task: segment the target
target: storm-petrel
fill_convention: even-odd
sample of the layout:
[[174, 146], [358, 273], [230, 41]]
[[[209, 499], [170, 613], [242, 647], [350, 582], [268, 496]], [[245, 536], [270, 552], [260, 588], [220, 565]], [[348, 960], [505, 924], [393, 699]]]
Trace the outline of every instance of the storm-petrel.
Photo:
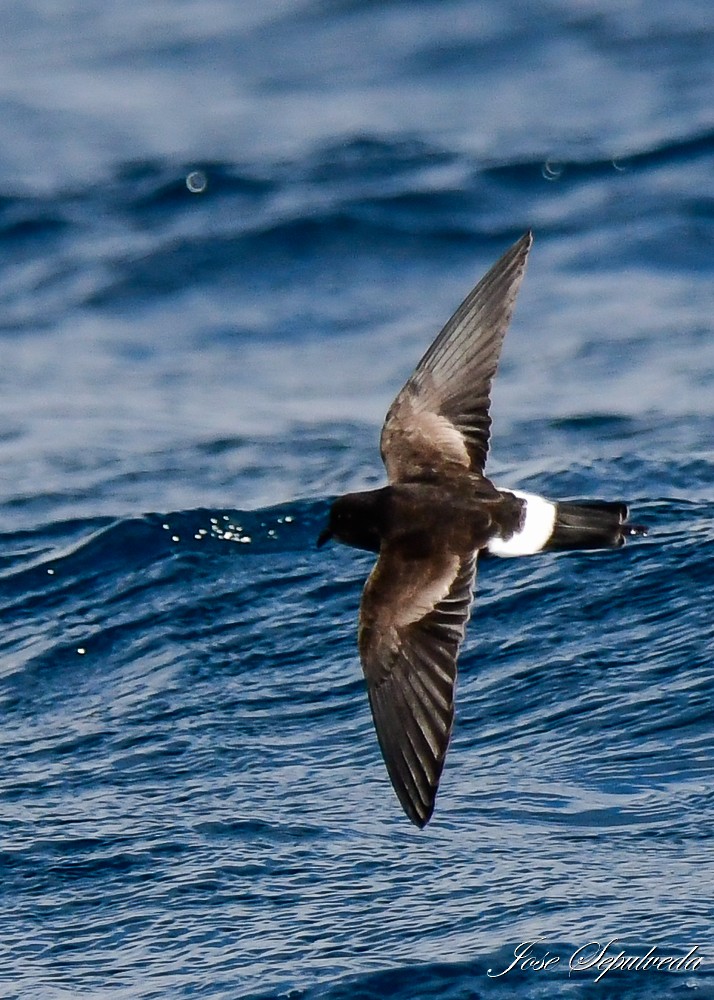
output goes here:
[[484, 475], [491, 423], [489, 414], [491, 385], [532, 242], [530, 230], [503, 255], [461, 304], [434, 341], [390, 407], [381, 434], [380, 448], [390, 484], [382, 488], [343, 496], [332, 503], [328, 526], [319, 537], [318, 546], [333, 536], [343, 543], [380, 554], [363, 590], [359, 620], [359, 649], [377, 736], [392, 784], [408, 817], [421, 829], [430, 820], [452, 728], [457, 657], [470, 613], [478, 554], [484, 551], [501, 556], [519, 556], [548, 550], [609, 548], [623, 545], [627, 536], [644, 534], [646, 529], [628, 522], [625, 503], [594, 500], [551, 501], [533, 494], [498, 488]]

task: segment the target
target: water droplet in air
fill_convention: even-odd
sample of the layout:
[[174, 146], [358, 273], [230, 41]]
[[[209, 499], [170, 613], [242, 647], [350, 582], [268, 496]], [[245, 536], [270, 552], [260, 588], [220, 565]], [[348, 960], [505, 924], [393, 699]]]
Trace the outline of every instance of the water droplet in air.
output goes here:
[[550, 181], [558, 180], [562, 175], [564, 168], [562, 164], [557, 161], [546, 160], [541, 170], [543, 178]]
[[186, 186], [191, 193], [202, 193], [207, 188], [207, 176], [201, 171], [191, 171], [186, 178]]

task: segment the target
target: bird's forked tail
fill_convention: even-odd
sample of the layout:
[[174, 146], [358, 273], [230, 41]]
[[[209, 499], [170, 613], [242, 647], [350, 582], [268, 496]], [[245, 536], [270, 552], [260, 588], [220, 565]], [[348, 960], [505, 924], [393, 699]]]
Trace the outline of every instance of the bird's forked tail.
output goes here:
[[590, 549], [617, 547], [624, 545], [628, 537], [647, 535], [647, 527], [627, 521], [629, 509], [625, 503], [594, 500], [574, 500], [557, 502], [552, 533], [545, 546], [545, 550]]
[[539, 495], [511, 489], [499, 491], [504, 498], [514, 498], [519, 505], [514, 510], [511, 506], [511, 515], [515, 514], [518, 523], [506, 527], [504, 532], [489, 539], [485, 550], [490, 554], [506, 557], [527, 555], [545, 551], [612, 548], [621, 547], [629, 537], [647, 534], [647, 527], [628, 522], [628, 506], [622, 502], [590, 500], [551, 501]]

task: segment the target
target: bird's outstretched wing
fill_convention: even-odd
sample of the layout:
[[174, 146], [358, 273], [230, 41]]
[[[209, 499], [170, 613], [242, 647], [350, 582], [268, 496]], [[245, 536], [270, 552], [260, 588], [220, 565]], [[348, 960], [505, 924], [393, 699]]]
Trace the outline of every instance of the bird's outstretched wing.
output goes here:
[[391, 406], [382, 429], [381, 453], [391, 483], [403, 482], [423, 476], [425, 471], [439, 472], [454, 463], [476, 473], [482, 474], [488, 450], [491, 421], [489, 416], [491, 384], [497, 368], [503, 340], [523, 276], [533, 237], [529, 231], [507, 251], [474, 288], [440, 332]]
[[457, 655], [463, 638], [473, 596], [477, 551], [463, 556], [434, 548], [431, 558], [408, 558], [400, 548], [386, 543], [366, 584], [361, 602], [359, 646], [375, 728], [388, 772], [400, 803], [413, 823], [422, 828], [431, 817], [453, 723]]

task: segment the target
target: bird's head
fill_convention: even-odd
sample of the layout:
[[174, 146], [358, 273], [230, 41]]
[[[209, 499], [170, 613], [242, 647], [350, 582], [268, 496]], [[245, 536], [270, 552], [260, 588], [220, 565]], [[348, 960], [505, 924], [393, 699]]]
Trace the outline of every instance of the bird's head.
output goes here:
[[379, 530], [381, 490], [360, 493], [348, 494], [335, 500], [330, 509], [327, 525], [318, 537], [317, 546], [321, 547], [332, 538], [350, 546], [374, 552], [379, 552], [381, 539]]

